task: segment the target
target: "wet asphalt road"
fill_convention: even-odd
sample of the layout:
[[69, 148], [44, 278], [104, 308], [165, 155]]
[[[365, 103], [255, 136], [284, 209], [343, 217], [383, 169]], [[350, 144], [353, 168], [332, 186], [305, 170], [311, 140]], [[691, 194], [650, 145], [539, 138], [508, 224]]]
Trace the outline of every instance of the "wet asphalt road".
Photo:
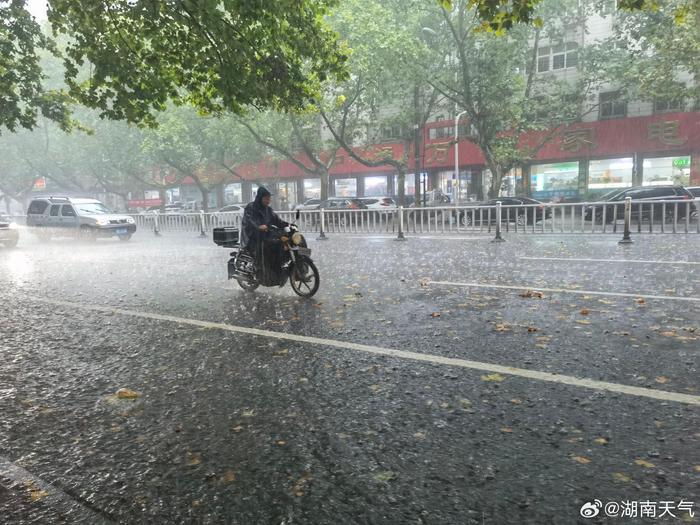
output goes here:
[[[395, 240], [338, 236], [310, 244], [323, 280], [314, 300], [298, 300], [289, 287], [246, 293], [226, 279], [227, 251], [193, 234], [171, 234], [158, 239], [140, 233], [129, 244], [104, 240], [92, 245], [59, 240], [40, 245], [26, 234], [16, 251], [0, 250], [0, 456], [56, 489], [47, 496], [28, 480], [0, 475], [0, 523], [310, 523], [629, 523], [635, 520], [610, 518], [583, 520], [578, 511], [586, 501], [695, 501], [696, 522], [700, 513], [700, 407], [513, 376], [495, 376], [478, 371], [351, 350], [85, 309], [76, 305], [96, 305], [269, 330], [504, 365], [699, 396], [700, 303], [638, 296], [700, 297], [700, 264], [626, 263], [521, 259], [525, 257], [700, 262], [700, 236], [637, 236], [632, 246], [619, 247], [616, 236], [510, 236], [505, 244], [492, 244], [489, 237]], [[435, 285], [428, 281], [489, 284], [629, 293], [631, 297], [545, 292], [543, 297], [521, 297], [522, 290]], [[139, 392], [137, 400], [118, 400], [113, 394], [122, 387]], [[694, 522], [685, 511], [657, 521]], [[43, 297], [71, 303], [58, 306], [36, 300]]]

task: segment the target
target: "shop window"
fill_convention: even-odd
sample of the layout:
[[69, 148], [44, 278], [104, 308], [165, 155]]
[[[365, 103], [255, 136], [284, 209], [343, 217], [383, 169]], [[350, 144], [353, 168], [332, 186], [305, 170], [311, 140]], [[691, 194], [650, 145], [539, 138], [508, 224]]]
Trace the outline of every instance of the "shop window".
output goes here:
[[567, 163], [547, 164], [533, 165], [531, 168], [531, 187], [534, 197], [539, 198], [558, 198], [575, 197], [578, 193], [578, 189], [579, 167], [578, 162], [569, 162]]
[[[406, 195], [415, 195], [415, 178], [414, 174], [406, 174], [405, 177], [405, 182], [404, 186]], [[398, 196], [398, 177], [396, 174], [394, 177], [394, 194]]]
[[643, 185], [647, 186], [662, 185], [677, 185], [686, 186], [690, 184], [690, 176], [691, 158], [688, 156], [681, 156], [677, 157], [648, 158], [643, 160]]
[[602, 120], [607, 119], [624, 118], [627, 114], [627, 102], [620, 99], [620, 95], [619, 92], [607, 92], [599, 94], [599, 118]]
[[388, 195], [388, 182], [386, 176], [369, 176], [364, 178], [364, 196], [369, 197], [377, 197], [384, 196]]
[[592, 160], [589, 164], [589, 176], [588, 189], [593, 191], [598, 190], [607, 190], [632, 186], [633, 168], [633, 159], [631, 158], [623, 158], [599, 160]]
[[304, 179], [303, 183], [304, 189], [304, 199], [321, 199], [321, 181], [319, 177], [315, 179]]
[[338, 197], [353, 197], [357, 196], [357, 179], [353, 178], [347, 178], [345, 179], [338, 179], [334, 180], [335, 196]]
[[224, 204], [235, 204], [243, 202], [242, 193], [242, 183], [233, 183], [225, 186], [224, 189]]

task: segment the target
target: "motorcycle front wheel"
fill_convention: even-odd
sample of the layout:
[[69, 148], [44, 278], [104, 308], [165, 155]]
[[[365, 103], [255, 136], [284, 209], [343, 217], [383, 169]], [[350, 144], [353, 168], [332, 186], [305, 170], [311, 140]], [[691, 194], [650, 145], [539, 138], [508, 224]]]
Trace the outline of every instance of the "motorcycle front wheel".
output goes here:
[[290, 284], [295, 293], [300, 296], [308, 298], [313, 296], [318, 291], [320, 284], [320, 276], [318, 270], [313, 262], [309, 257], [301, 256], [297, 258], [295, 264], [290, 273]]

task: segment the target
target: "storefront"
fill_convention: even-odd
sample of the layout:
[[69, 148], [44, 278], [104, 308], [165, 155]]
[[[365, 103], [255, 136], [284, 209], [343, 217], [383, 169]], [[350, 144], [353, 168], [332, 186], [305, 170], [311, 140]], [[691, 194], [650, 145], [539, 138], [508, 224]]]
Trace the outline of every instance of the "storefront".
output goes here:
[[357, 178], [343, 178], [333, 180], [334, 194], [337, 197], [353, 197], [357, 196]]
[[377, 176], [370, 176], [364, 177], [364, 196], [369, 197], [379, 197], [388, 195], [388, 177], [385, 175], [379, 175]]
[[293, 209], [297, 202], [296, 181], [287, 181], [278, 183], [275, 198], [278, 209], [284, 211]]
[[[411, 173], [405, 175], [405, 195], [415, 195], [415, 175]], [[394, 174], [394, 195], [398, 195], [398, 176]]]
[[232, 204], [236, 204], [243, 203], [242, 183], [231, 183], [224, 187], [224, 205]]
[[321, 178], [315, 178], [313, 179], [304, 179], [303, 182], [303, 200], [314, 199], [321, 199]]
[[634, 162], [632, 157], [626, 157], [613, 159], [593, 160], [589, 161], [588, 190], [592, 192], [606, 192], [613, 189], [629, 187], [633, 185]]
[[643, 169], [642, 171], [643, 177], [642, 185], [681, 185], [686, 186], [690, 184], [691, 156], [678, 156], [676, 157], [644, 158], [643, 162]]
[[566, 162], [564, 163], [542, 164], [532, 165], [530, 169], [531, 179], [531, 186], [532, 196], [537, 199], [571, 198], [578, 196], [579, 182], [579, 162]]

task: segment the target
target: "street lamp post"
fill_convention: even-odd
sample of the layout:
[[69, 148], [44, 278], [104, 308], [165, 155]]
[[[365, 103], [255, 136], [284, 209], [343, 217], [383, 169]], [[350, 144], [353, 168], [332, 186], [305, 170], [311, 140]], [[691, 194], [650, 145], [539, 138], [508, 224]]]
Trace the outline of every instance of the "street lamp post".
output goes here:
[[460, 194], [459, 164], [459, 150], [458, 145], [459, 125], [459, 121], [462, 116], [467, 112], [463, 111], [456, 115], [454, 125], [454, 129], [455, 167], [454, 172], [456, 184], [456, 188], [455, 205], [459, 206]]

